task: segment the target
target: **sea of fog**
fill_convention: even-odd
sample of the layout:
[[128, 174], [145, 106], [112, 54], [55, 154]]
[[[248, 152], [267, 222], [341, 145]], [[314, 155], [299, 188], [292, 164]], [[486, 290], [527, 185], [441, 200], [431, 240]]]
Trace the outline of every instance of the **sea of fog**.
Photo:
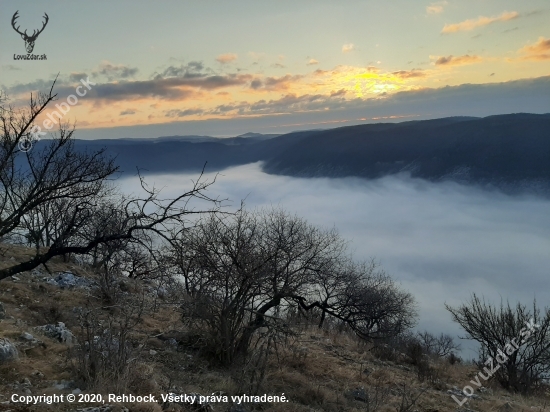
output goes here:
[[[385, 270], [417, 298], [419, 313], [418, 329], [464, 336], [445, 309], [444, 304], [457, 305], [476, 293], [497, 304], [501, 301], [532, 303], [534, 297], [542, 307], [550, 303], [549, 273], [550, 267], [550, 200], [531, 196], [513, 196], [452, 183], [432, 183], [404, 176], [394, 176], [373, 180], [354, 178], [296, 178], [264, 174], [259, 163], [224, 170], [216, 175], [216, 182], [207, 190], [210, 196], [226, 199], [227, 210], [236, 209], [244, 198], [248, 209], [266, 206], [278, 206], [307, 219], [310, 223], [327, 228], [336, 227], [344, 239], [348, 239], [357, 260], [375, 258]], [[199, 175], [195, 174], [171, 174], [146, 176], [146, 182], [162, 190], [161, 196], [170, 197], [189, 188], [191, 180], [196, 180]], [[123, 178], [119, 183], [124, 191], [137, 194], [141, 191], [137, 178]], [[477, 357], [472, 345], [463, 343], [465, 358]], [[212, 172], [204, 177], [211, 180], [216, 174]]]

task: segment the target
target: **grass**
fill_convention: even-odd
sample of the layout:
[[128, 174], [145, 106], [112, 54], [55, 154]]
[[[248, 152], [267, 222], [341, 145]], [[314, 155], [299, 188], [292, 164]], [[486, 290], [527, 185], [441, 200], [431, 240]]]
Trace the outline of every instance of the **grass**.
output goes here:
[[[398, 412], [403, 393], [412, 394], [425, 390], [412, 410], [423, 412], [453, 412], [459, 409], [447, 391], [455, 386], [462, 389], [477, 372], [474, 366], [458, 364], [452, 365], [442, 360], [431, 360], [439, 379], [435, 382], [419, 381], [415, 367], [404, 359], [398, 362], [382, 361], [370, 353], [371, 346], [349, 335], [305, 325], [297, 329], [297, 335], [280, 342], [270, 350], [263, 381], [255, 370], [228, 370], [212, 365], [195, 349], [169, 346], [157, 337], [164, 332], [183, 330], [178, 307], [161, 301], [156, 310], [147, 312], [132, 333], [136, 358], [129, 376], [128, 389], [136, 395], [155, 394], [160, 400], [160, 394], [175, 390], [181, 393], [211, 394], [216, 392], [235, 396], [243, 385], [242, 379], [259, 380], [245, 384], [260, 386], [260, 392], [276, 395], [285, 394], [289, 403], [256, 405], [256, 409], [270, 412], [343, 411], [356, 412], [368, 410], [365, 403], [355, 400], [349, 395], [355, 388], [362, 388], [373, 395], [376, 390], [388, 392], [387, 400], [378, 412]], [[103, 302], [89, 290], [76, 288], [64, 290], [46, 283], [41, 279], [49, 274], [42, 268], [43, 277], [25, 273], [16, 276], [19, 280], [6, 279], [0, 282], [0, 300], [4, 305], [8, 317], [0, 322], [0, 337], [5, 337], [18, 344], [20, 357], [18, 361], [0, 365], [0, 410], [53, 411], [76, 410], [70, 405], [64, 404], [48, 406], [41, 405], [22, 408], [1, 403], [23, 389], [16, 383], [28, 379], [31, 383], [32, 394], [70, 393], [71, 389], [59, 390], [54, 388], [54, 384], [61, 381], [75, 381], [75, 376], [71, 348], [36, 332], [33, 327], [62, 321], [78, 336], [80, 327], [74, 308], [95, 308], [104, 318], [121, 316], [115, 307], [102, 308]], [[475, 411], [503, 411], [508, 402], [516, 411], [550, 411], [548, 393], [533, 397], [524, 397], [505, 392], [492, 380], [485, 384], [489, 390], [483, 393], [475, 392], [482, 398], [470, 401], [462, 407]], [[3, 254], [0, 258], [0, 268], [31, 255], [32, 251], [22, 247], [2, 245]], [[77, 275], [93, 279], [95, 274], [89, 269], [56, 259], [47, 265], [51, 272], [70, 271]], [[128, 405], [129, 410], [139, 412], [161, 412], [161, 405]], [[24, 331], [32, 334], [42, 343], [31, 345], [22, 341], [20, 337]], [[173, 405], [164, 410], [173, 411], [194, 410], [189, 406]], [[129, 290], [137, 293], [145, 287], [134, 281]], [[215, 411], [227, 410], [229, 405], [214, 405]], [[107, 384], [102, 390], [106, 393], [110, 390]], [[101, 389], [83, 390], [92, 393]]]

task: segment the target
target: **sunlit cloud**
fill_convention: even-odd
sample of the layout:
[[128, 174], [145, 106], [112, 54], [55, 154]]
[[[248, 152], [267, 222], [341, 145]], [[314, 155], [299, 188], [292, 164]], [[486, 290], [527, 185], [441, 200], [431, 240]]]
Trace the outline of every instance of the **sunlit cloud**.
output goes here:
[[432, 63], [438, 66], [456, 66], [472, 64], [481, 62], [483, 60], [480, 56], [474, 55], [470, 55], [456, 56], [451, 55], [447, 56], [430, 56], [431, 60], [436, 60]]
[[320, 63], [315, 59], [311, 58], [308, 62], [307, 64], [308, 66], [312, 65], [316, 65]]
[[238, 55], [233, 53], [226, 53], [218, 56], [216, 59], [219, 63], [226, 64], [230, 63], [234, 61], [238, 58]]
[[343, 53], [347, 53], [353, 51], [355, 47], [354, 44], [350, 43], [348, 44], [344, 44], [342, 47], [342, 51]]
[[402, 79], [418, 78], [422, 78], [427, 76], [427, 75], [426, 71], [422, 70], [415, 69], [407, 71], [404, 70], [392, 72], [392, 75]]
[[203, 110], [199, 108], [194, 108], [192, 109], [183, 109], [185, 110], [175, 109], [169, 110], [165, 112], [165, 117], [180, 118], [195, 115], [204, 113], [204, 110]]
[[476, 28], [481, 27], [497, 22], [503, 22], [515, 19], [520, 16], [518, 12], [512, 11], [514, 12], [503, 12], [500, 16], [489, 17], [481, 16], [476, 19], [471, 19], [458, 23], [445, 25], [441, 33], [453, 33], [463, 31], [470, 31]]
[[519, 50], [519, 53], [523, 54], [522, 60], [542, 61], [546, 60], [550, 60], [550, 40], [543, 37], [540, 37], [538, 41], [532, 45], [528, 45]]
[[439, 14], [443, 13], [444, 9], [444, 7], [449, 3], [446, 1], [440, 1], [432, 3], [430, 5], [426, 7], [426, 12], [429, 14]]

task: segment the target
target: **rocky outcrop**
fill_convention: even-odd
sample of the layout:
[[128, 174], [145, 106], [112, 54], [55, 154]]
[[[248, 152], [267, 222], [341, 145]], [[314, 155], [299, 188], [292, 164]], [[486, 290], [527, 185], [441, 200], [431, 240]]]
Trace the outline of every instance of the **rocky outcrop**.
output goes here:
[[18, 352], [16, 346], [10, 342], [7, 338], [0, 338], [0, 364], [8, 362], [14, 360], [18, 359]]
[[36, 327], [35, 330], [42, 332], [46, 336], [57, 340], [62, 343], [71, 344], [75, 343], [76, 339], [72, 332], [67, 328], [63, 322], [58, 322], [57, 325], [50, 324], [42, 326]]

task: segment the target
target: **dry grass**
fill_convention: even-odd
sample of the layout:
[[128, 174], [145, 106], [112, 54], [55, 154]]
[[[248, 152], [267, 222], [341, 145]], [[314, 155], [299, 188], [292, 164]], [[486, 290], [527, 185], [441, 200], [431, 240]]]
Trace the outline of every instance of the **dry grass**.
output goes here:
[[[372, 355], [369, 346], [348, 335], [320, 330], [314, 327], [302, 327], [297, 336], [278, 343], [270, 355], [264, 380], [260, 382], [262, 391], [275, 395], [285, 394], [290, 402], [282, 404], [263, 405], [262, 410], [267, 412], [346, 411], [352, 412], [367, 411], [365, 404], [351, 398], [348, 394], [357, 387], [371, 393], [378, 387], [390, 392], [387, 402], [379, 412], [397, 411], [404, 386], [412, 392], [427, 388], [414, 410], [421, 412], [455, 412], [458, 406], [446, 391], [453, 386], [463, 388], [476, 373], [475, 367], [466, 365], [451, 365], [443, 361], [433, 362], [432, 366], [437, 370], [438, 382], [419, 381], [415, 367], [406, 363], [383, 362]], [[74, 380], [67, 346], [32, 331], [35, 326], [62, 321], [76, 334], [79, 328], [73, 308], [83, 307], [103, 310], [104, 316], [117, 316], [114, 308], [101, 309], [102, 303], [100, 299], [84, 289], [63, 290], [42, 281], [40, 277], [25, 273], [17, 276], [19, 280], [6, 279], [0, 282], [0, 301], [4, 304], [8, 317], [0, 322], [0, 335], [20, 344], [20, 360], [0, 366], [0, 402], [16, 391], [12, 385], [26, 378], [31, 381], [33, 394], [70, 392], [53, 389], [54, 382]], [[229, 395], [237, 394], [240, 383], [235, 380], [236, 372], [213, 367], [194, 349], [182, 347], [174, 348], [157, 338], [159, 334], [182, 329], [178, 308], [167, 304], [162, 304], [153, 312], [147, 313], [135, 329], [142, 342], [136, 349], [139, 359], [129, 378], [129, 388], [137, 395], [166, 393], [174, 389], [184, 393], [210, 394], [219, 391]], [[476, 411], [498, 411], [508, 401], [516, 411], [550, 411], [548, 396], [524, 398], [518, 395], [511, 395], [498, 388], [494, 382], [488, 382], [489, 392], [480, 393], [481, 399], [471, 401], [463, 406]], [[0, 258], [0, 268], [13, 264], [12, 256], [16, 261], [30, 255], [29, 249], [2, 244], [3, 254]], [[58, 259], [47, 265], [52, 272], [69, 270], [80, 276], [93, 278], [95, 274], [84, 268]], [[133, 412], [158, 412], [162, 410], [159, 405], [125, 405]], [[27, 348], [20, 339], [22, 332], [30, 332], [43, 343]], [[27, 411], [54, 411], [75, 410], [66, 405], [28, 407]], [[174, 405], [165, 410], [178, 411], [192, 410], [188, 407]], [[130, 290], [137, 291], [142, 290], [139, 284], [130, 284]], [[216, 412], [226, 410], [228, 405], [215, 405]], [[0, 404], [0, 410], [17, 410], [12, 406], [6, 407]]]

